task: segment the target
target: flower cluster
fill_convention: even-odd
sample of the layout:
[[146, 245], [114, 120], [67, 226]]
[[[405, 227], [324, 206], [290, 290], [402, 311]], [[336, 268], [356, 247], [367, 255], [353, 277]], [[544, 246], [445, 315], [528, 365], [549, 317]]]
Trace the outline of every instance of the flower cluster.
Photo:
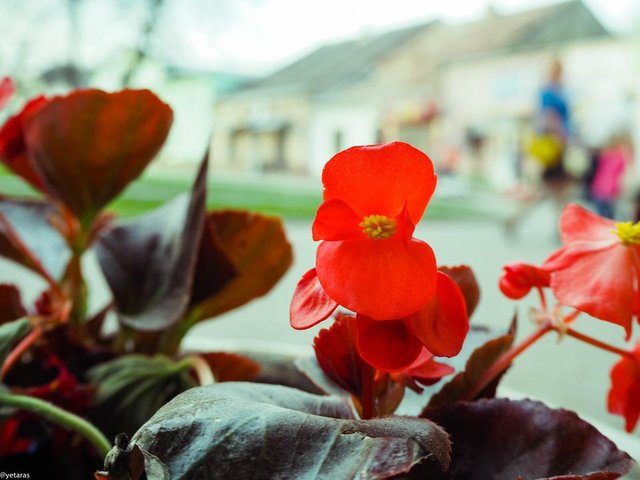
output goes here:
[[[307, 272], [298, 284], [291, 303], [290, 322], [295, 329], [309, 328], [328, 318], [340, 306], [353, 312], [354, 342], [362, 359], [379, 371], [400, 374], [423, 366], [434, 356], [452, 357], [459, 353], [469, 328], [467, 307], [461, 289], [451, 277], [438, 269], [434, 252], [428, 244], [413, 237], [415, 226], [420, 220], [435, 189], [436, 181], [433, 165], [429, 157], [408, 144], [397, 142], [391, 144], [354, 147], [338, 153], [326, 165], [323, 172], [324, 201], [319, 207], [312, 229], [313, 239], [321, 242], [318, 247], [315, 267]], [[450, 373], [446, 368], [438, 371]]]
[[624, 416], [628, 432], [634, 429], [640, 416], [640, 350], [636, 347], [630, 351], [621, 350], [573, 330], [568, 325], [581, 312], [622, 327], [627, 341], [631, 338], [633, 319], [638, 318], [640, 295], [640, 225], [629, 222], [619, 223], [599, 216], [577, 205], [573, 204], [566, 207], [561, 215], [560, 228], [563, 246], [550, 255], [540, 267], [523, 263], [506, 265], [499, 284], [502, 291], [507, 297], [514, 299], [523, 298], [533, 287], [539, 291], [546, 310], [543, 288], [550, 288], [558, 302], [558, 306], [572, 307], [575, 311], [563, 318], [548, 316], [553, 328], [604, 349], [620, 354], [622, 358], [611, 370], [612, 385], [608, 400], [609, 412]]

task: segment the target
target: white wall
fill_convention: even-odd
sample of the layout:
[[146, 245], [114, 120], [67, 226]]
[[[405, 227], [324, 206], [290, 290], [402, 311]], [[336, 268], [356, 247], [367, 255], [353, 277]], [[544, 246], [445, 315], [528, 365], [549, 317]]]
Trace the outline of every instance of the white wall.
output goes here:
[[342, 132], [342, 149], [357, 145], [366, 145], [375, 143], [378, 124], [378, 115], [374, 108], [369, 106], [333, 105], [318, 104], [313, 110], [310, 125], [310, 149], [309, 170], [311, 175], [320, 175], [324, 164], [337, 153], [335, 146], [335, 135], [337, 131]]

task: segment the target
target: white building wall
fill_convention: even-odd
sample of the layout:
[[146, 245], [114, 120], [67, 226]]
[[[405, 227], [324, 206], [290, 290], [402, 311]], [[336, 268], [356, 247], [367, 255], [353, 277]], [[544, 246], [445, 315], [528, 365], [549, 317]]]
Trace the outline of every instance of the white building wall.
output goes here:
[[[318, 105], [313, 111], [310, 123], [310, 149], [309, 170], [311, 175], [320, 175], [325, 163], [337, 153], [337, 146], [340, 150], [357, 145], [366, 145], [375, 143], [378, 125], [378, 114], [372, 106], [332, 105]], [[336, 145], [336, 136], [340, 131], [341, 145]]]

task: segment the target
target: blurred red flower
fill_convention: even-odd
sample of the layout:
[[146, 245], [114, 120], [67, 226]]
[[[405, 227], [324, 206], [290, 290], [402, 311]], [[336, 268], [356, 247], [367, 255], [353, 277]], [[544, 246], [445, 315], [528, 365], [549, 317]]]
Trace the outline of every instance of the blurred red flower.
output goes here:
[[40, 96], [29, 100], [20, 112], [10, 117], [0, 129], [0, 159], [8, 168], [21, 177], [39, 191], [45, 192], [43, 181], [37, 172], [28, 156], [25, 134], [25, 118], [48, 102], [45, 97]]
[[500, 289], [505, 296], [514, 300], [522, 298], [527, 295], [532, 288], [537, 287], [549, 287], [550, 283], [550, 275], [548, 271], [536, 266], [525, 263], [513, 263], [503, 266], [503, 274], [499, 282]]
[[626, 431], [630, 432], [634, 430], [640, 417], [640, 343], [632, 351], [632, 356], [624, 357], [618, 362], [613, 367], [610, 374], [611, 378], [611, 388], [608, 395], [608, 412], [619, 415], [624, 417]]
[[636, 283], [639, 277], [640, 233], [640, 224], [624, 223], [617, 223], [594, 214], [577, 205], [569, 205], [563, 211], [560, 221], [561, 236], [564, 246], [549, 257], [541, 267], [550, 272], [550, 284], [555, 296], [561, 304], [573, 307], [597, 318], [620, 325], [625, 329], [627, 339], [630, 339], [633, 316], [638, 314], [638, 287]]
[[15, 91], [15, 86], [13, 80], [9, 77], [4, 77], [0, 79], [0, 109], [1, 111], [13, 95]]
[[322, 177], [324, 186], [324, 203], [319, 207], [312, 229], [313, 239], [324, 241], [317, 247], [316, 270], [319, 283], [328, 296], [337, 303], [351, 310], [378, 320], [403, 318], [422, 308], [434, 294], [436, 281], [436, 260], [430, 245], [412, 237], [416, 224], [420, 219], [435, 189], [436, 177], [431, 160], [425, 154], [405, 143], [396, 142], [391, 144], [354, 147], [338, 153], [325, 166]]

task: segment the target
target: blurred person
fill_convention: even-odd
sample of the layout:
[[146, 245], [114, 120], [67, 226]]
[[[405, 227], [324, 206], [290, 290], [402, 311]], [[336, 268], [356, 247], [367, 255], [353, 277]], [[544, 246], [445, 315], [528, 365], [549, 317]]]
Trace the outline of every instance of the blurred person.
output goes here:
[[615, 134], [601, 151], [597, 157], [597, 162], [590, 189], [590, 196], [598, 214], [611, 219], [615, 219], [615, 205], [619, 198], [622, 192], [624, 174], [627, 167], [632, 162], [632, 149], [629, 135], [623, 134]]
[[552, 63], [547, 80], [541, 89], [538, 98], [535, 131], [528, 146], [528, 155], [536, 164], [539, 176], [535, 191], [519, 196], [520, 204], [514, 214], [507, 218], [505, 225], [507, 233], [515, 233], [516, 223], [520, 221], [538, 204], [547, 198], [551, 198], [555, 205], [558, 215], [566, 203], [571, 180], [565, 166], [565, 157], [570, 131], [570, 109], [568, 99], [562, 83], [562, 64], [557, 60]]

